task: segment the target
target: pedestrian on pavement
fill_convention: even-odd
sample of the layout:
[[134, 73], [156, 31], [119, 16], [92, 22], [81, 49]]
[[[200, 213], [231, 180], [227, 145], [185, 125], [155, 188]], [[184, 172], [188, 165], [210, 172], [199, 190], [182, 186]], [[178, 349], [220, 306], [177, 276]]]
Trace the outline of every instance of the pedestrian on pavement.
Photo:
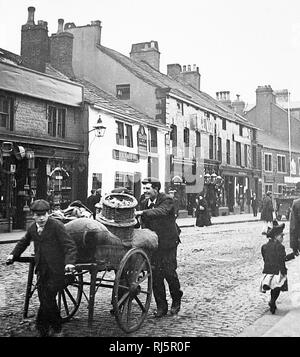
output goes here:
[[201, 191], [196, 199], [196, 213], [195, 211], [196, 219], [196, 226], [201, 227], [205, 226], [209, 226], [213, 223], [211, 223], [211, 219], [208, 207], [208, 204], [204, 196], [204, 192], [202, 191]]
[[98, 194], [97, 193], [95, 189], [93, 189], [91, 190], [91, 194], [87, 199], [87, 206], [92, 213], [95, 220], [96, 216], [96, 209], [95, 205], [98, 203], [99, 203], [101, 196]]
[[286, 255], [285, 248], [283, 244], [282, 244], [284, 236], [283, 229], [284, 231], [285, 225], [283, 222], [280, 226], [278, 222], [272, 226], [274, 227], [268, 229], [267, 234], [269, 241], [261, 247], [261, 252], [263, 259], [264, 263], [263, 272], [263, 277], [261, 281], [260, 291], [264, 293], [270, 289], [270, 296], [271, 298], [269, 302], [270, 312], [274, 315], [276, 308], [276, 301], [279, 296], [281, 291], [288, 291], [287, 269], [285, 263], [285, 262], [294, 258], [294, 254], [293, 253]]
[[258, 203], [256, 195], [256, 193], [253, 193], [253, 195], [251, 199], [251, 204], [253, 212], [253, 216], [256, 217], [257, 215]]
[[27, 231], [24, 237], [18, 242], [13, 250], [7, 258], [6, 264], [12, 264], [16, 258], [18, 258], [32, 242], [34, 243], [35, 259], [35, 272], [37, 275], [37, 288], [40, 304], [36, 319], [36, 327], [40, 337], [54, 336], [61, 337], [62, 333], [62, 322], [59, 310], [56, 301], [56, 295], [65, 285], [65, 272], [70, 273], [74, 271], [77, 252], [76, 244], [66, 231], [64, 224], [58, 220], [49, 217], [50, 206], [48, 202], [42, 199], [38, 199], [31, 204], [31, 209], [34, 221]]
[[294, 254], [297, 256], [299, 255], [300, 245], [300, 198], [299, 198], [295, 200], [294, 200], [292, 204], [290, 216], [290, 246], [293, 250]]
[[164, 193], [160, 192], [161, 184], [159, 179], [149, 177], [142, 181], [145, 196], [145, 200], [141, 202], [141, 210], [134, 213], [141, 218], [142, 228], [147, 228], [155, 232], [158, 237], [158, 248], [153, 253], [151, 260], [153, 268], [153, 292], [157, 307], [156, 316], [158, 318], [165, 316], [168, 311], [168, 303], [166, 298], [165, 279], [168, 284], [172, 302], [170, 311], [172, 315], [177, 314], [181, 306], [181, 300], [183, 293], [180, 288], [180, 282], [176, 271], [177, 267], [177, 247], [180, 241], [176, 225], [174, 203], [173, 199]]
[[265, 222], [264, 223], [262, 234], [265, 234], [267, 231], [268, 227], [272, 227], [273, 218], [273, 214], [274, 210], [272, 200], [272, 192], [270, 191], [269, 190], [266, 194], [265, 198], [264, 198], [262, 203], [261, 220]]

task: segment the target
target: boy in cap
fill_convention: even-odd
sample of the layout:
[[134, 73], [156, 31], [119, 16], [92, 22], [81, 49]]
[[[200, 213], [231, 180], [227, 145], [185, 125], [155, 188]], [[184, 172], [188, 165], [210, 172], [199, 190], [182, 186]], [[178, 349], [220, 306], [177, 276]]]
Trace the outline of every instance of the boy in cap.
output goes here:
[[282, 245], [284, 235], [283, 231], [285, 227], [284, 223], [279, 225], [277, 221], [273, 221], [273, 227], [268, 229], [266, 234], [269, 241], [261, 247], [261, 253], [264, 261], [263, 276], [261, 283], [260, 291], [264, 293], [268, 290], [270, 290], [271, 300], [270, 298], [269, 304], [270, 310], [273, 315], [276, 309], [276, 301], [279, 296], [281, 291], [288, 291], [287, 273], [287, 269], [284, 262], [295, 258], [293, 253], [286, 255], [285, 248], [283, 244]]
[[49, 216], [50, 205], [47, 201], [40, 199], [33, 202], [31, 206], [34, 221], [27, 231], [25, 235], [16, 245], [12, 252], [7, 258], [6, 264], [12, 264], [16, 258], [18, 258], [32, 242], [34, 243], [35, 259], [35, 271], [37, 275], [37, 288], [40, 304], [36, 320], [36, 327], [41, 337], [54, 336], [61, 337], [61, 319], [56, 300], [56, 293], [63, 288], [65, 284], [65, 272], [73, 272], [77, 254], [76, 244], [66, 231], [63, 223]]

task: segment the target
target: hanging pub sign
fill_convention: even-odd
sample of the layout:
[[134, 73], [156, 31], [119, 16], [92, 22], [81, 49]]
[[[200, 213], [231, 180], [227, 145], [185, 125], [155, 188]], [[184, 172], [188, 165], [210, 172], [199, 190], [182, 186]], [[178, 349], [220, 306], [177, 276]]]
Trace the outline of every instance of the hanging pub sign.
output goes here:
[[137, 140], [138, 148], [138, 152], [141, 157], [146, 157], [148, 156], [147, 147], [147, 135], [144, 126], [140, 125], [137, 134]]

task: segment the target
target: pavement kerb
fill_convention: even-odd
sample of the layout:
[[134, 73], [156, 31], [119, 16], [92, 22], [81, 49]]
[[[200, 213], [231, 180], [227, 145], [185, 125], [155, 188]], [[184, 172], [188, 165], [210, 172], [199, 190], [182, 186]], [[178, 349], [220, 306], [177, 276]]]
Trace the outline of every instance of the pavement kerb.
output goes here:
[[[220, 222], [218, 222], [212, 223], [213, 226], [225, 224], [232, 224], [239, 223], [256, 222], [260, 220], [239, 220], [237, 221]], [[183, 225], [178, 224], [179, 227], [182, 228], [193, 227], [196, 225], [194, 224], [181, 224]]]

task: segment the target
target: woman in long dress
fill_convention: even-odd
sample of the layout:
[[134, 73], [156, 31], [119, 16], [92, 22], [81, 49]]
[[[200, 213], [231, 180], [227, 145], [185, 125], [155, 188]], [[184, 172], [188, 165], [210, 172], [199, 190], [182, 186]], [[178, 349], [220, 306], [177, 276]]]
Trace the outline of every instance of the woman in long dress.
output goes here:
[[202, 192], [201, 191], [199, 195], [196, 199], [196, 209], [195, 213], [196, 217], [196, 226], [200, 227], [207, 226], [211, 225], [211, 220], [207, 202], [205, 198], [204, 197], [204, 193]]

